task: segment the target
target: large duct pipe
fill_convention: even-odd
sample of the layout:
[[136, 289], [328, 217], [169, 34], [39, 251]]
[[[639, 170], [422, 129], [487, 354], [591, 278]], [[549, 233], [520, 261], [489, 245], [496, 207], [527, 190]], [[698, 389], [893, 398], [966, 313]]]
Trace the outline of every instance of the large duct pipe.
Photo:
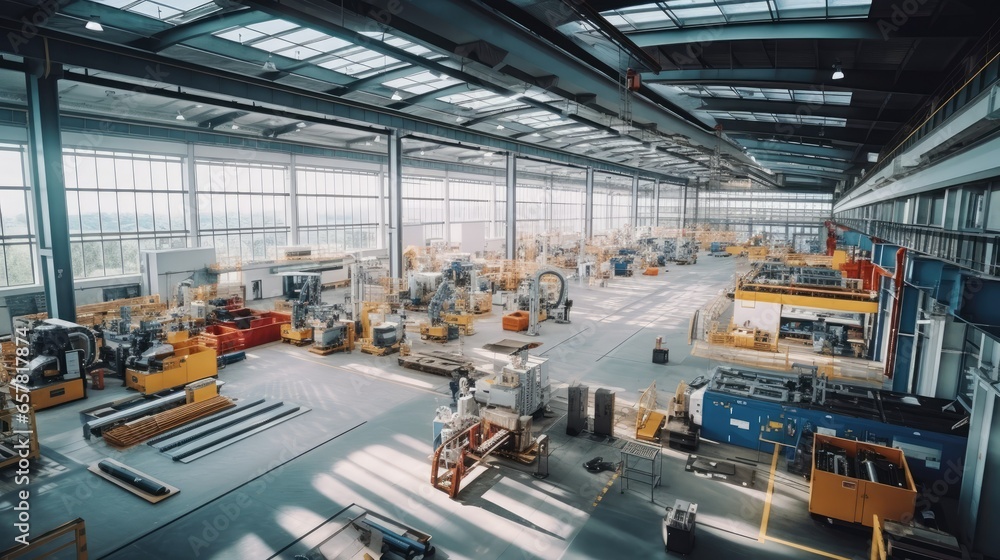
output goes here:
[[896, 255], [896, 263], [893, 277], [895, 289], [895, 295], [890, 316], [890, 330], [886, 360], [885, 374], [889, 379], [893, 378], [896, 361], [896, 353], [898, 342], [898, 337], [903, 291], [904, 264], [906, 248], [898, 248]]

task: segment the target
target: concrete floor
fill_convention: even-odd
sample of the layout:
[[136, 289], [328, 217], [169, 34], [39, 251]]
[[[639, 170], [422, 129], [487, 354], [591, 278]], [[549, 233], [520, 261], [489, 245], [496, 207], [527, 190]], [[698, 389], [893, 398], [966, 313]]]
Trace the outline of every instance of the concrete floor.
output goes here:
[[[651, 495], [646, 486], [623, 492], [611, 473], [589, 474], [580, 465], [596, 455], [617, 462], [621, 441], [565, 436], [566, 385], [576, 382], [614, 390], [624, 419], [640, 392], [655, 380], [664, 403], [679, 381], [708, 373], [714, 361], [691, 356], [686, 337], [691, 314], [730, 283], [736, 259], [703, 259], [693, 266], [671, 266], [664, 275], [613, 280], [607, 288], [571, 285], [572, 325], [543, 324], [537, 353], [549, 358], [555, 391], [551, 417], [542, 424], [551, 437], [550, 476], [542, 481], [531, 476], [530, 468], [492, 460], [454, 502], [429, 484], [431, 420], [437, 407], [451, 402], [446, 378], [399, 368], [394, 357], [378, 358], [357, 352], [320, 357], [280, 343], [250, 350], [247, 361], [221, 371], [225, 395], [242, 399], [265, 397], [306, 406], [312, 411], [188, 464], [176, 463], [145, 444], [119, 453], [99, 439], [83, 440], [77, 412], [126, 395], [115, 379], [87, 399], [38, 413], [44, 461], [32, 467], [31, 524], [35, 534], [77, 517], [85, 519], [91, 558], [268, 558], [354, 502], [432, 535], [441, 559], [659, 558], [664, 555], [659, 529], [665, 506], [680, 498], [699, 503], [697, 547], [690, 558], [805, 558], [819, 554], [834, 558], [866, 558], [869, 535], [818, 526], [806, 514], [808, 487], [801, 478], [787, 474], [779, 460], [766, 530], [761, 531], [772, 459], [762, 455], [754, 489], [696, 477], [682, 469], [688, 455], [664, 449], [663, 482]], [[153, 506], [86, 472], [87, 464], [108, 456], [182, 489], [179, 494]], [[499, 311], [476, 323], [477, 334], [446, 345], [415, 343], [456, 350], [488, 361], [495, 356], [479, 347], [509, 335], [499, 328]], [[0, 519], [13, 519], [12, 472], [0, 474]], [[757, 460], [754, 450], [705, 444], [700, 455]], [[655, 336], [664, 336], [671, 353], [668, 366], [650, 363]], [[0, 524], [0, 548], [13, 541], [14, 528], [7, 522]], [[625, 419], [616, 428], [624, 434], [632, 429]]]

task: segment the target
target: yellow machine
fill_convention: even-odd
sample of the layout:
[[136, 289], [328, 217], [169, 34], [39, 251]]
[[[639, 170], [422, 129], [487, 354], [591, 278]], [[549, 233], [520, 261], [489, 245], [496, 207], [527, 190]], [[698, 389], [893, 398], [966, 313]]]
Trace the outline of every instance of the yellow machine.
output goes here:
[[314, 341], [314, 329], [310, 326], [295, 329], [291, 323], [281, 325], [281, 336], [282, 342], [293, 344], [297, 346], [304, 346]]
[[195, 339], [189, 339], [173, 345], [168, 344], [157, 346], [143, 353], [142, 357], [126, 370], [126, 383], [128, 387], [136, 390], [143, 394], [152, 394], [165, 390], [186, 385], [195, 381], [216, 376], [218, 371], [217, 356], [214, 349], [199, 345]]
[[15, 383], [30, 393], [30, 403], [35, 410], [40, 410], [86, 397], [86, 374], [97, 357], [96, 336], [86, 327], [58, 319], [48, 319], [31, 327], [30, 334], [18, 335], [28, 339], [28, 362], [15, 371], [14, 383], [10, 384], [11, 396], [15, 395]]
[[441, 342], [445, 342], [457, 336], [458, 331], [457, 327], [444, 322], [433, 324], [426, 322], [420, 324], [420, 331], [421, 339], [426, 340], [432, 340]]
[[337, 352], [350, 352], [354, 350], [355, 344], [355, 326], [353, 322], [337, 322], [325, 328], [315, 328], [315, 341], [309, 352], [321, 355], [326, 355]]
[[461, 334], [466, 336], [474, 334], [475, 330], [473, 324], [474, 315], [464, 312], [459, 313], [442, 313], [442, 321], [447, 324], [457, 326]]
[[403, 331], [401, 323], [386, 320], [390, 315], [390, 309], [387, 303], [363, 302], [360, 315], [362, 328], [362, 335], [359, 340], [362, 352], [378, 356], [383, 356], [398, 352], [402, 341]]

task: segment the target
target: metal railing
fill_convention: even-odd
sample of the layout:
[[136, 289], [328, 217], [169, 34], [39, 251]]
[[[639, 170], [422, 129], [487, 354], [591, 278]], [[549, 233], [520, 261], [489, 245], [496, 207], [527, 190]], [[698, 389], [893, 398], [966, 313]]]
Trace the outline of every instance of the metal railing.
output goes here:
[[[917, 113], [911, 120], [904, 124], [886, 145], [893, 148], [887, 152], [881, 153], [875, 166], [865, 173], [865, 177], [872, 177], [892, 163], [894, 159], [928, 135], [964, 106], [990, 87], [1000, 79], [1000, 21], [992, 26], [971, 50], [970, 59], [968, 65], [956, 65], [931, 96], [931, 102], [924, 112]], [[850, 190], [845, 191], [845, 195], [865, 182], [861, 181]]]

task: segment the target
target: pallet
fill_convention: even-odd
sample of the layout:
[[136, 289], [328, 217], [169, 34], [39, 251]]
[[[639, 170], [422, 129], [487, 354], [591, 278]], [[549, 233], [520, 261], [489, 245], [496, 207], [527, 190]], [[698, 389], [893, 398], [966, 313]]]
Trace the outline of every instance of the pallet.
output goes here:
[[326, 347], [322, 347], [313, 345], [315, 346], [310, 347], [308, 351], [317, 355], [324, 356], [332, 354], [338, 352], [351, 352], [346, 346]]
[[289, 344], [298, 347], [302, 347], [313, 343], [313, 340], [300, 340], [286, 339], [282, 338], [282, 343]]

